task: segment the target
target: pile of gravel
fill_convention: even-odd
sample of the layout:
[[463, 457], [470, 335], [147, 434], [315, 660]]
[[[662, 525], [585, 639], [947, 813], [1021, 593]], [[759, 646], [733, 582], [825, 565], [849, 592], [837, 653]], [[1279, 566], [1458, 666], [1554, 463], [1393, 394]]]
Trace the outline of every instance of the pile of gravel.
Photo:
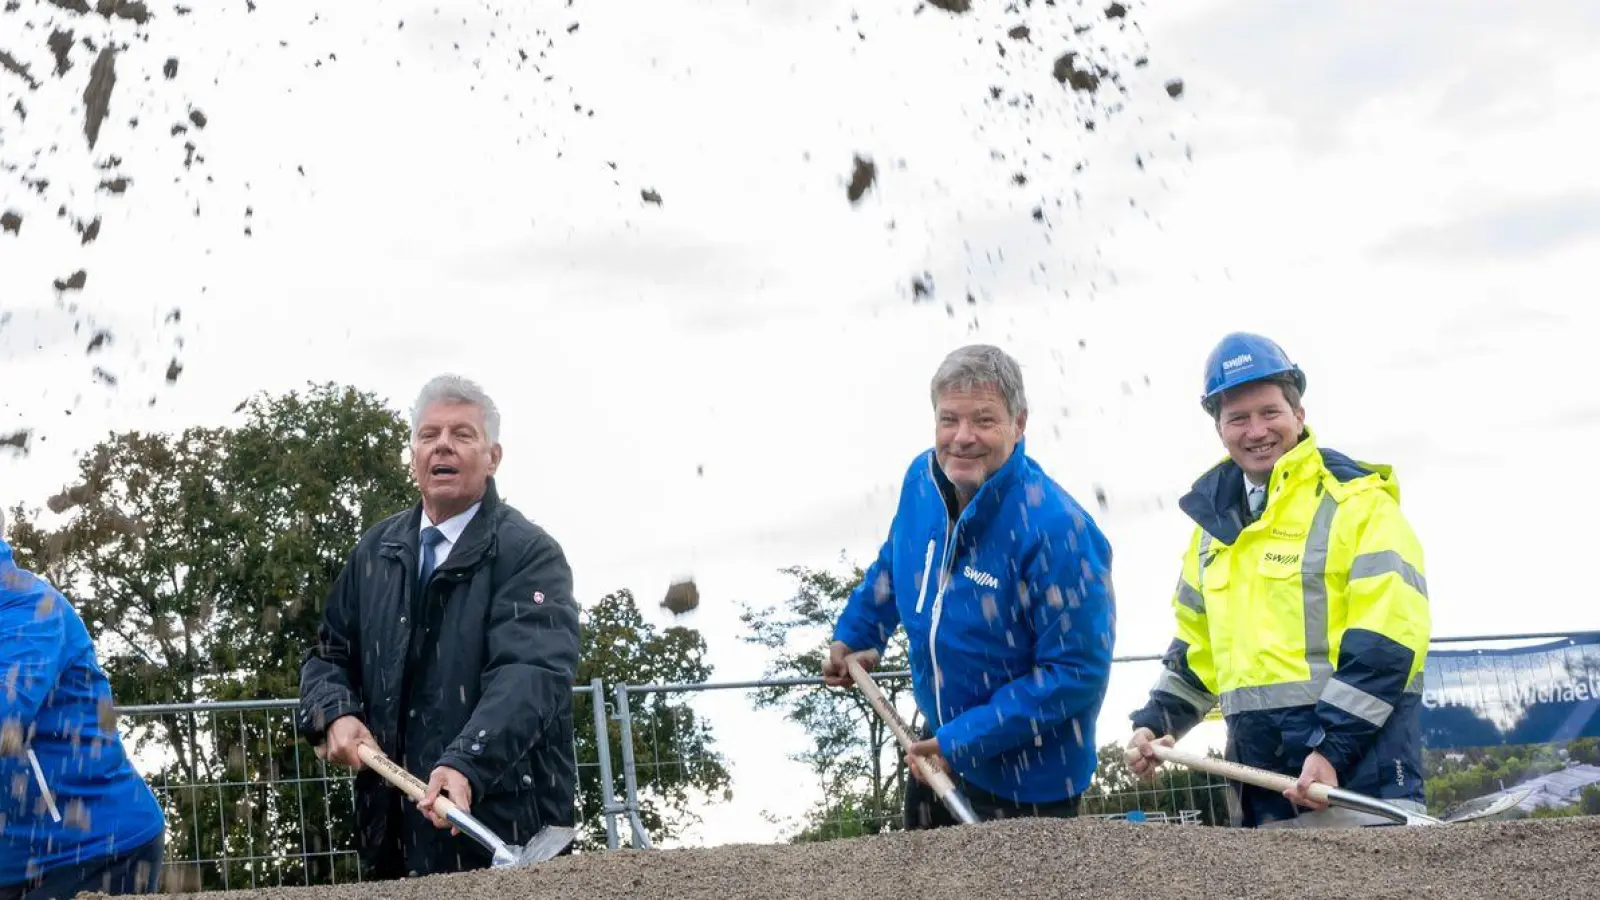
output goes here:
[[1088, 820], [1018, 820], [930, 832], [902, 833], [805, 845], [740, 845], [698, 849], [606, 852], [560, 858], [527, 869], [475, 872], [385, 883], [236, 891], [208, 896], [238, 900], [393, 900], [568, 898], [583, 900], [616, 897], [669, 900], [987, 900], [1059, 900], [1070, 897], [1126, 897], [1141, 900], [1229, 900], [1233, 898], [1405, 898], [1494, 898], [1498, 900], [1592, 896], [1600, 882], [1600, 817], [1572, 819], [1324, 831], [1271, 832]]

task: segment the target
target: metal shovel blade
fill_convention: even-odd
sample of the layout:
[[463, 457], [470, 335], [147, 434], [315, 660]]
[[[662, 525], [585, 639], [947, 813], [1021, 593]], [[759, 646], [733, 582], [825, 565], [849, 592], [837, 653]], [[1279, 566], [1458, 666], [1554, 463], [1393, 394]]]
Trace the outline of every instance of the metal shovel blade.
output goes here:
[[1528, 788], [1509, 792], [1500, 796], [1491, 798], [1478, 798], [1464, 802], [1453, 807], [1440, 817], [1449, 824], [1493, 818], [1508, 812], [1532, 795], [1533, 791]]
[[574, 828], [563, 826], [546, 826], [537, 833], [524, 846], [506, 845], [508, 853], [504, 856], [497, 854], [492, 866], [496, 868], [503, 867], [518, 867], [536, 864], [553, 858], [563, 851], [575, 838], [577, 832]]

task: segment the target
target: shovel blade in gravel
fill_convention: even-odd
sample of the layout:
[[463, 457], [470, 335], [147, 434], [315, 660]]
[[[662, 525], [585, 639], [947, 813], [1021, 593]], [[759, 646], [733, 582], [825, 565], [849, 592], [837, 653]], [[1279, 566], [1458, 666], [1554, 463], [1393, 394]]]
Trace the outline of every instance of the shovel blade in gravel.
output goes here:
[[507, 846], [515, 860], [502, 864], [502, 867], [518, 867], [536, 864], [553, 858], [563, 851], [575, 838], [576, 832], [574, 828], [562, 826], [546, 826], [539, 831], [522, 847]]
[[1532, 794], [1532, 790], [1522, 789], [1497, 796], [1487, 797], [1466, 801], [1452, 808], [1440, 817], [1445, 824], [1455, 824], [1463, 822], [1488, 819], [1502, 815], [1511, 811]]

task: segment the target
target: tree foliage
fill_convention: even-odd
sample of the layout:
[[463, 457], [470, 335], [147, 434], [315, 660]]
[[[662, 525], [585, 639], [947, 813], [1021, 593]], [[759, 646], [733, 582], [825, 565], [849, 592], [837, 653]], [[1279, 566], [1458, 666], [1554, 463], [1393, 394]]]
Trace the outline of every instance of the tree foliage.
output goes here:
[[[66, 520], [49, 530], [37, 524], [40, 511], [15, 510], [10, 537], [20, 564], [41, 572], [68, 595], [92, 632], [119, 706], [293, 698], [303, 649], [313, 641], [320, 608], [345, 558], [364, 528], [414, 501], [402, 456], [408, 431], [404, 420], [370, 395], [327, 384], [277, 397], [255, 396], [242, 405], [243, 423], [233, 428], [190, 428], [178, 434], [127, 433], [110, 436], [80, 459], [77, 481], [47, 503]], [[123, 723], [130, 746], [167, 806], [171, 859], [258, 860], [171, 867], [176, 885], [187, 888], [326, 881], [353, 875], [352, 860], [331, 855], [350, 844], [348, 782], [304, 780], [323, 771], [312, 753], [296, 740], [288, 710], [156, 714]]]
[[[233, 427], [191, 428], [176, 434], [123, 433], [109, 436], [80, 459], [77, 479], [41, 509], [14, 508], [8, 535], [19, 565], [42, 574], [65, 593], [87, 622], [119, 707], [146, 706], [120, 724], [137, 764], [160, 795], [168, 815], [168, 886], [186, 891], [353, 880], [353, 800], [348, 772], [326, 768], [293, 732], [292, 709], [304, 649], [311, 645], [327, 594], [363, 530], [417, 501], [404, 462], [409, 429], [403, 417], [370, 394], [326, 383], [277, 397], [255, 396], [239, 407], [243, 422]], [[624, 591], [609, 596], [585, 613], [580, 678], [624, 682], [703, 680], [709, 672], [700, 635], [684, 629], [652, 630]], [[650, 741], [667, 737], [686, 749], [686, 765], [640, 769], [645, 825], [666, 835], [687, 812], [694, 791], [726, 790], [728, 779], [708, 726], [683, 705], [648, 696], [635, 699], [635, 748], [641, 760], [651, 759]], [[581, 795], [589, 839], [602, 833], [592, 706], [576, 704]], [[262, 701], [251, 709], [147, 709], [158, 704], [212, 704], [218, 701]], [[610, 722], [613, 761], [621, 759], [615, 721]]]
[[[895, 736], [872, 708], [865, 695], [855, 689], [820, 689], [809, 684], [766, 687], [756, 693], [756, 707], [780, 709], [812, 738], [813, 748], [795, 756], [817, 775], [824, 794], [789, 839], [809, 842], [902, 828], [906, 770]], [[745, 603], [740, 621], [748, 628], [743, 640], [765, 648], [771, 655], [765, 679], [813, 679], [819, 677], [834, 623], [852, 592], [861, 582], [865, 572], [853, 566], [841, 572], [797, 566], [780, 570], [795, 581], [795, 592], [783, 605], [754, 608]], [[906, 677], [879, 681], [885, 696], [913, 731], [920, 721], [911, 698], [911, 683]], [[909, 666], [904, 632], [899, 630], [891, 640], [877, 672], [905, 671]]]
[[[693, 810], [697, 797], [708, 795], [730, 796], [731, 778], [722, 755], [716, 751], [712, 729], [682, 697], [663, 692], [630, 695], [631, 741], [636, 767], [640, 822], [654, 841], [673, 838], [688, 824], [699, 821]], [[645, 621], [630, 590], [623, 589], [607, 595], [584, 613], [580, 684], [599, 678], [608, 686], [623, 684], [701, 683], [709, 678], [713, 668], [704, 660], [707, 648], [703, 636], [694, 630], [677, 626], [659, 630]], [[581, 809], [586, 813], [582, 846], [604, 847], [607, 833], [599, 813], [602, 807], [601, 780], [597, 771], [586, 771], [580, 779]], [[615, 716], [606, 718], [612, 770], [612, 797], [625, 799], [621, 724]], [[579, 716], [577, 724], [579, 764], [599, 759], [591, 707], [589, 716]], [[617, 826], [626, 844], [627, 822], [619, 819]]]

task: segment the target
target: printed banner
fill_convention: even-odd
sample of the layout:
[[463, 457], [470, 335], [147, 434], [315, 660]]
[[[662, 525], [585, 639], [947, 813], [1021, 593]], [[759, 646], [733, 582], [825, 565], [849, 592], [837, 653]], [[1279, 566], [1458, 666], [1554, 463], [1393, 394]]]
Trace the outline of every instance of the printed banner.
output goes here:
[[1538, 743], [1564, 743], [1579, 737], [1600, 737], [1600, 634], [1584, 634], [1537, 645], [1508, 649], [1431, 650], [1425, 669], [1421, 723], [1424, 747], [1433, 750]]

